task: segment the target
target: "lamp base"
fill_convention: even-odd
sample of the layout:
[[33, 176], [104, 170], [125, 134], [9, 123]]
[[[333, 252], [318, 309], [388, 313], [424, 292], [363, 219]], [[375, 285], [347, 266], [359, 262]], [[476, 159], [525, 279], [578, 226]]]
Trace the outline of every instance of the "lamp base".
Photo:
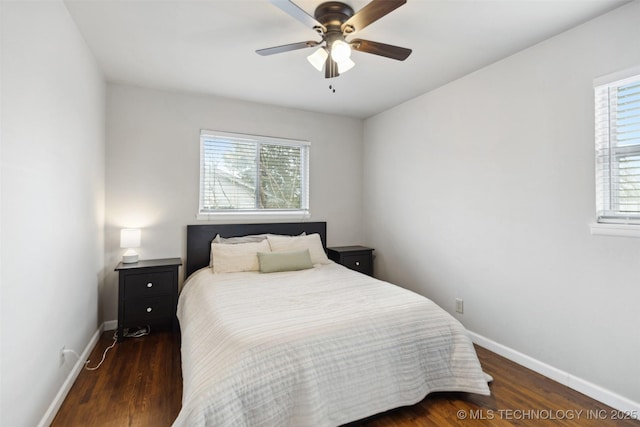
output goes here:
[[137, 254], [135, 255], [123, 256], [122, 261], [124, 263], [134, 263], [138, 262], [138, 256]]
[[127, 264], [131, 263], [135, 263], [138, 262], [138, 253], [131, 249], [129, 249], [123, 254], [122, 261], [122, 262]]

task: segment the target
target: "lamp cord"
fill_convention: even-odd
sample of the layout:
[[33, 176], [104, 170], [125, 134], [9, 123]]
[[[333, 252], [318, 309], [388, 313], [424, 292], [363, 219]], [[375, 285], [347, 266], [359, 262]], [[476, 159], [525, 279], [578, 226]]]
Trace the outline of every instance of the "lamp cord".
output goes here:
[[[112, 344], [105, 349], [102, 355], [100, 362], [94, 367], [89, 367], [90, 360], [86, 360], [84, 364], [84, 369], [90, 371], [95, 371], [101, 366], [104, 361], [109, 350], [111, 350], [116, 345], [117, 341], [118, 335], [116, 330], [113, 335], [113, 340]], [[149, 334], [151, 330], [150, 326], [148, 324], [146, 327], [140, 328], [137, 331], [129, 333], [127, 328], [126, 330], [125, 328], [124, 337], [133, 337], [131, 338], [141, 337]], [[81, 357], [75, 350], [69, 349], [65, 349], [64, 352], [70, 352], [76, 356], [80, 361]]]

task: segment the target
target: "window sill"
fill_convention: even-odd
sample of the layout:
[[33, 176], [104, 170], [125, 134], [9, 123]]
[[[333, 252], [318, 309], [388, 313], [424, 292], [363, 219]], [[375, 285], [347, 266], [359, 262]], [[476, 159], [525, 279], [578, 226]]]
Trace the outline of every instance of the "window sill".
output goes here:
[[621, 237], [633, 237], [640, 238], [640, 225], [617, 224], [597, 223], [591, 223], [590, 226], [591, 234], [594, 235], [612, 236]]
[[312, 218], [310, 212], [236, 212], [230, 213], [198, 213], [195, 219], [202, 221], [217, 221], [240, 222], [253, 221], [251, 220], [269, 221], [288, 220], [293, 221], [297, 220], [302, 221]]

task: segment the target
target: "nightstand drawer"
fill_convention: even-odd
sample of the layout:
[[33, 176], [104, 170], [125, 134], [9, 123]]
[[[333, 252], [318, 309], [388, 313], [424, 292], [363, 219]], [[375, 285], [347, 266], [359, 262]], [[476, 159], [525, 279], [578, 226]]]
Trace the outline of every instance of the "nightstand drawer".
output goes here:
[[346, 267], [364, 274], [373, 276], [373, 249], [368, 247], [356, 245], [357, 246], [327, 247], [328, 258]]
[[342, 260], [342, 264], [347, 267], [353, 270], [358, 271], [362, 273], [368, 274], [372, 269], [371, 258], [371, 254], [363, 254], [359, 255], [343, 255]]
[[173, 274], [170, 270], [166, 272], [160, 272], [140, 274], [127, 274], [124, 279], [124, 299], [151, 296], [166, 294], [170, 294], [172, 291], [172, 286], [175, 286], [173, 279]]
[[136, 321], [144, 322], [159, 318], [169, 318], [173, 315], [172, 311], [173, 305], [172, 300], [163, 296], [156, 297], [131, 299], [124, 301], [124, 322], [128, 323]]

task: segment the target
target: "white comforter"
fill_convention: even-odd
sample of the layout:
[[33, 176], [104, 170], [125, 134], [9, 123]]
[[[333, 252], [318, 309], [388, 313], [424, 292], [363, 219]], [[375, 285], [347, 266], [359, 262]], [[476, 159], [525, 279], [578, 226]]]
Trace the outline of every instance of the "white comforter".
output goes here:
[[461, 324], [431, 301], [412, 292], [349, 270], [335, 263], [297, 272], [213, 274], [210, 268], [198, 270], [186, 283], [179, 300], [178, 313], [182, 334], [183, 406], [173, 426], [336, 426], [393, 408], [416, 403], [432, 391], [463, 391], [488, 395], [489, 390], [472, 344]]

